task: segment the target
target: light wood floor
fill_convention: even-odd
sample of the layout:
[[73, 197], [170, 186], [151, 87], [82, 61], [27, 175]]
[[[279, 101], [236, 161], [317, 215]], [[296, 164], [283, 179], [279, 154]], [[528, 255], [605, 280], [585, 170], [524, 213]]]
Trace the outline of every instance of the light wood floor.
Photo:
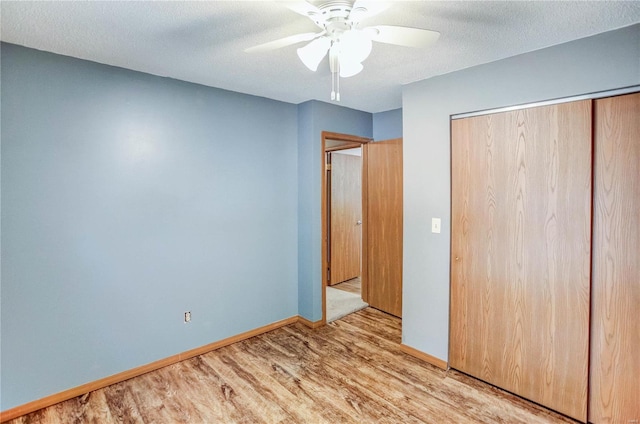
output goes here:
[[440, 370], [399, 351], [401, 320], [371, 308], [359, 312], [315, 330], [297, 323], [271, 332], [88, 394], [14, 420], [12, 423], [174, 423], [183, 422], [206, 423], [463, 423], [573, 423], [570, 420], [457, 372]]
[[360, 277], [356, 277], [356, 278], [331, 286], [333, 288], [343, 290], [352, 293], [357, 294], [361, 294], [361, 281]]

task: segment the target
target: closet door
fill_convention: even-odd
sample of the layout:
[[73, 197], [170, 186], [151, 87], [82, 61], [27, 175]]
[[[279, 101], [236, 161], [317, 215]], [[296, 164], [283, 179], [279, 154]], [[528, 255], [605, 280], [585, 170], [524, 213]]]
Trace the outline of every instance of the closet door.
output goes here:
[[640, 423], [640, 199], [640, 93], [595, 101], [594, 127], [595, 147], [594, 209], [592, 306], [590, 422], [598, 423]]
[[469, 118], [452, 121], [452, 202], [450, 366], [582, 421], [586, 421], [587, 399], [591, 236], [592, 162], [591, 101], [582, 101]]

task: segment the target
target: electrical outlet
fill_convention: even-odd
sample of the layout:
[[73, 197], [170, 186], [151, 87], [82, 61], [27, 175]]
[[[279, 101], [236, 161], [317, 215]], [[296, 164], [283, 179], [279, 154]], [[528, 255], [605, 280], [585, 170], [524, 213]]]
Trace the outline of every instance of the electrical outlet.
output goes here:
[[187, 323], [191, 321], [191, 313], [192, 312], [188, 311], [184, 313], [184, 322]]

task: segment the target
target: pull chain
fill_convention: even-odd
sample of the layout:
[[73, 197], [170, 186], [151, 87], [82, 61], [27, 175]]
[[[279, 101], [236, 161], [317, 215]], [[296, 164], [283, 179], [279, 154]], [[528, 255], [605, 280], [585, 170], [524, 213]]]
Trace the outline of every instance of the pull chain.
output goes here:
[[331, 77], [332, 86], [331, 93], [331, 99], [332, 101], [335, 100], [336, 96], [335, 87], [335, 72], [332, 72]]
[[340, 63], [339, 59], [338, 54], [334, 54], [332, 45], [330, 52], [330, 58], [331, 80], [332, 84], [331, 95], [331, 100], [340, 102]]
[[336, 58], [337, 64], [337, 70], [336, 74], [337, 86], [336, 101], [340, 103], [340, 62], [338, 58]]

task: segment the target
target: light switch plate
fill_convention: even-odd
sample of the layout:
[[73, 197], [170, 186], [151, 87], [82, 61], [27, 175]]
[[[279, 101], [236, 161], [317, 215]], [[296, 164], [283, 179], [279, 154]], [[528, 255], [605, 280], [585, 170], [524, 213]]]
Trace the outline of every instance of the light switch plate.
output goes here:
[[441, 231], [441, 219], [439, 218], [432, 218], [432, 230], [431, 228], [432, 233], [440, 233]]

